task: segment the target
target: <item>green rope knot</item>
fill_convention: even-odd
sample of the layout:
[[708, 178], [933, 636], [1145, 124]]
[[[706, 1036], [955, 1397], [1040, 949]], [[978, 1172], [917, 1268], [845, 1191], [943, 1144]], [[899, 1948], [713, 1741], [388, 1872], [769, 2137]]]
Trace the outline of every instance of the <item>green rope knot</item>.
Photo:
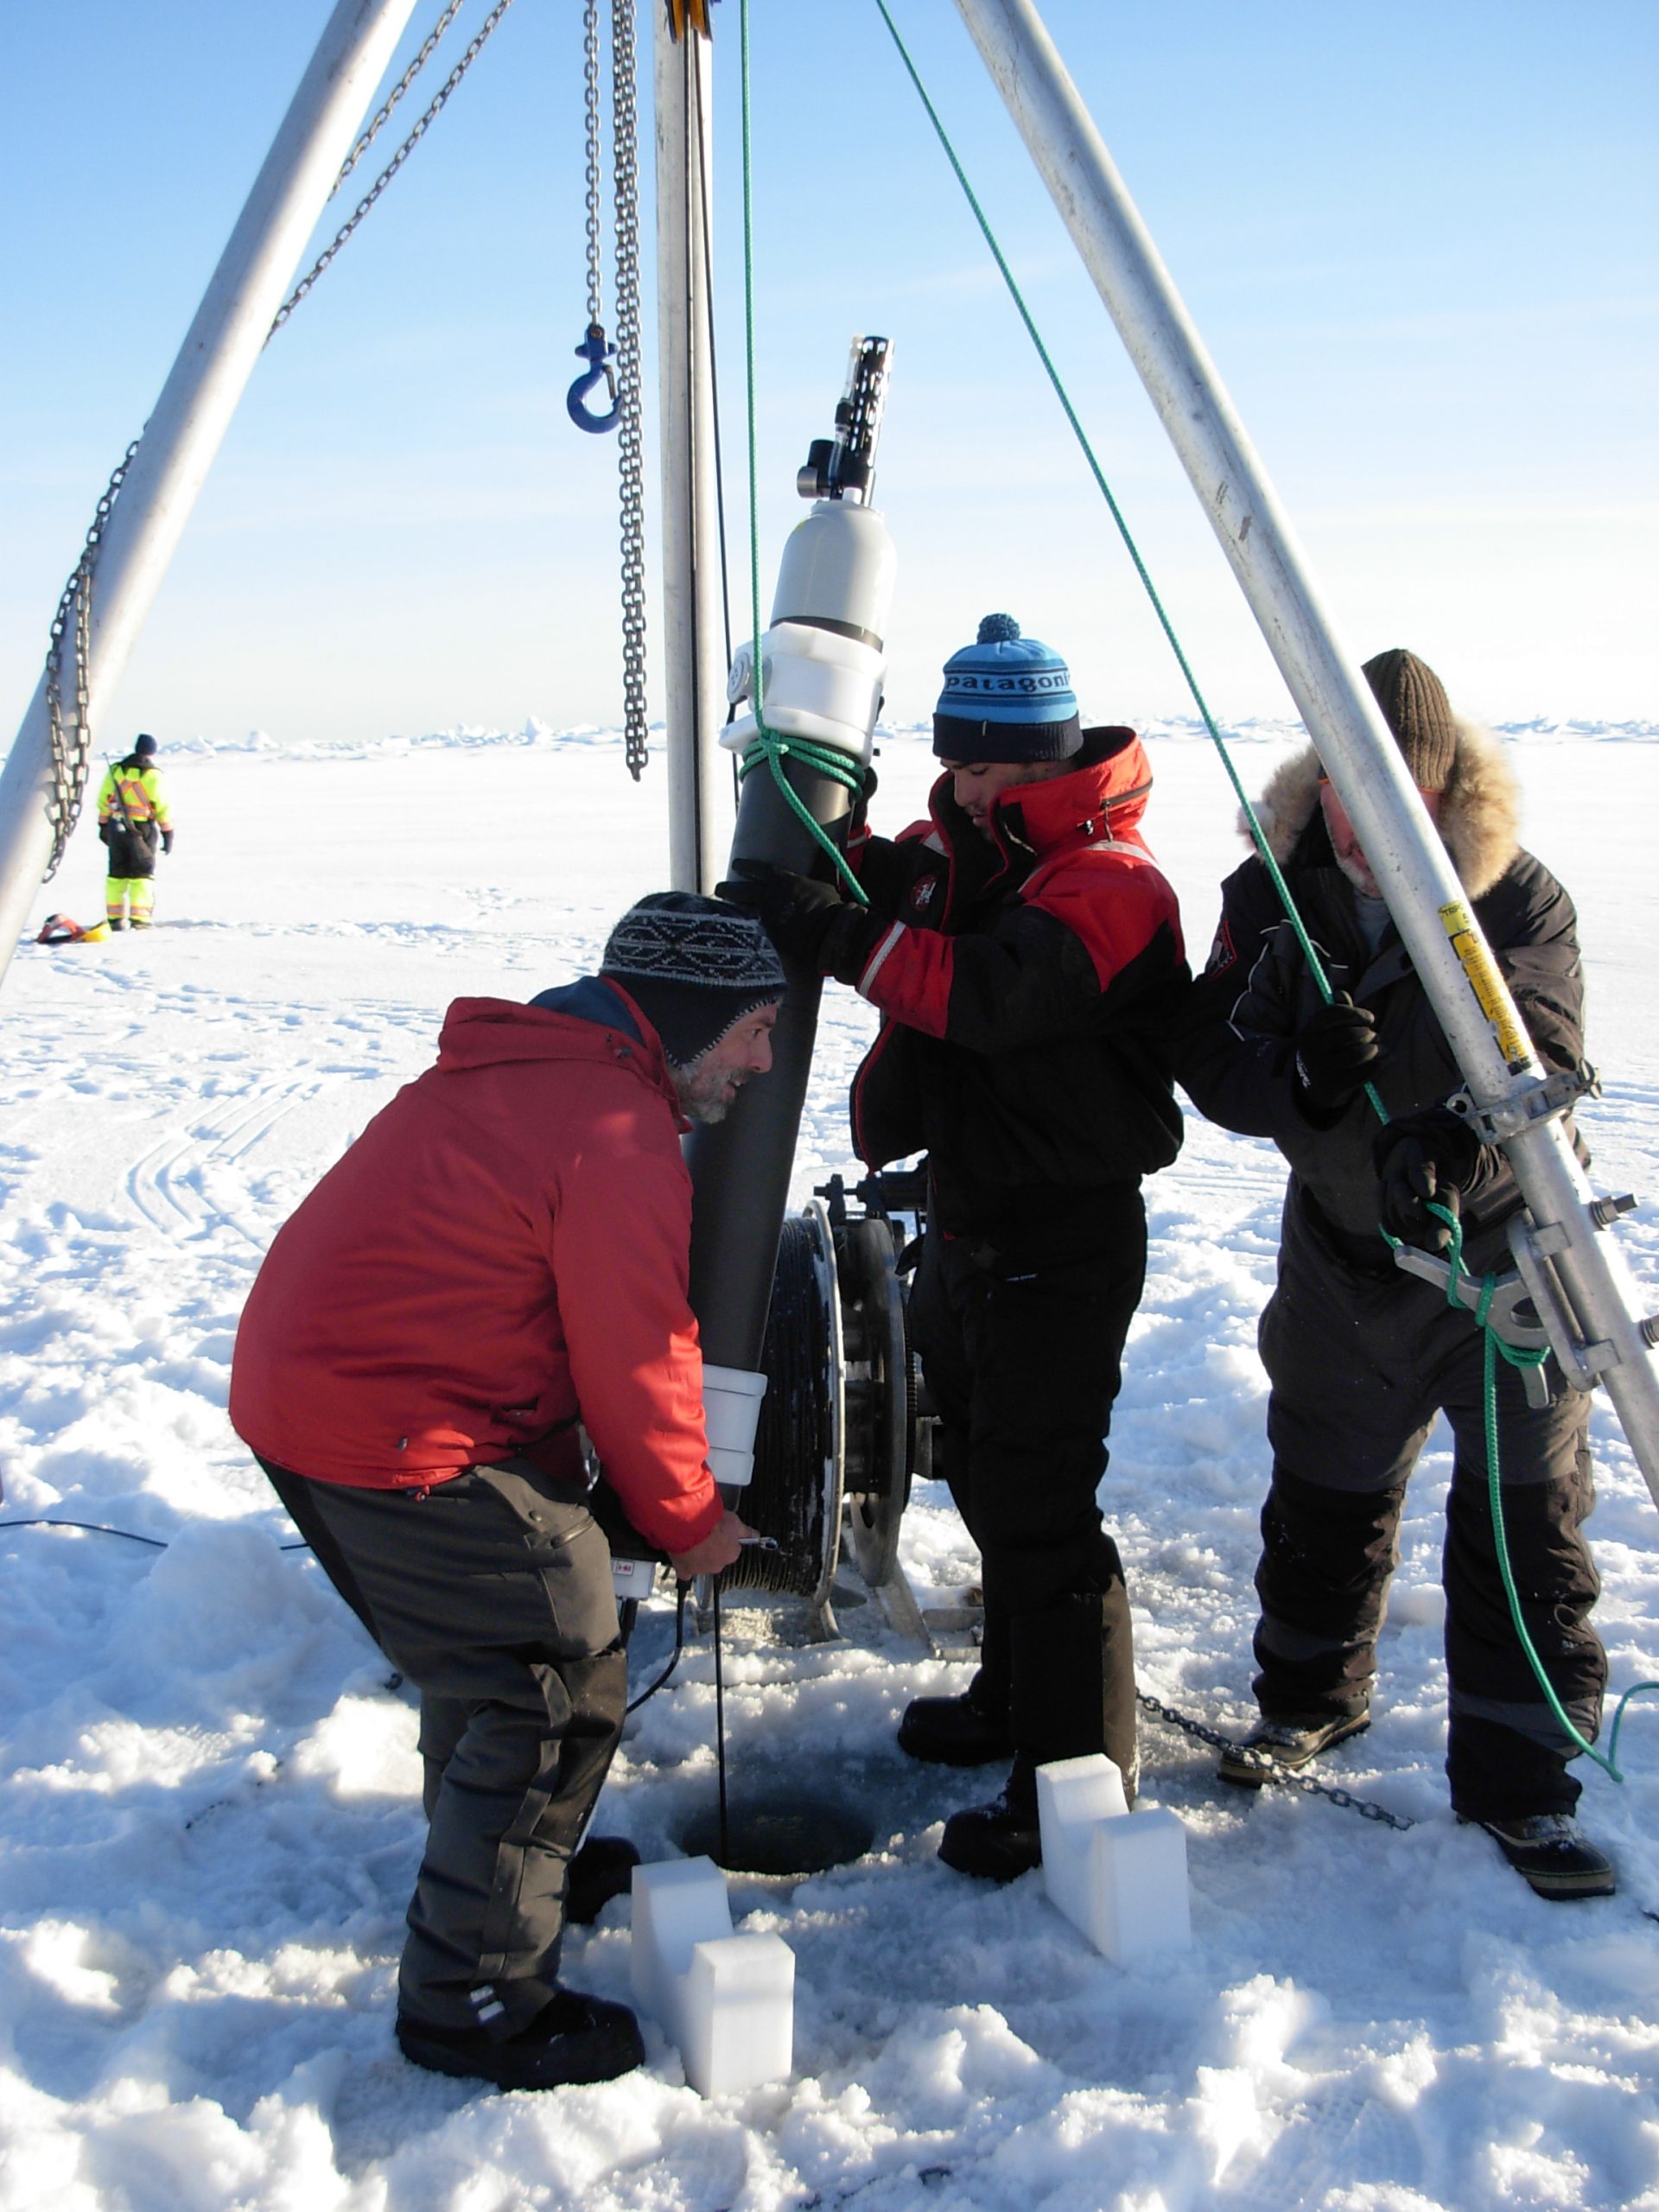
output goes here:
[[868, 908], [868, 896], [828, 831], [816, 820], [787, 779], [783, 763], [791, 758], [858, 795], [864, 791], [868, 772], [864, 765], [841, 748], [798, 736], [790, 737], [770, 728], [761, 718], [756, 700], [756, 734], [741, 757], [737, 768], [740, 783], [756, 767], [764, 764], [770, 771], [778, 790], [820, 849], [829, 856], [855, 903]]

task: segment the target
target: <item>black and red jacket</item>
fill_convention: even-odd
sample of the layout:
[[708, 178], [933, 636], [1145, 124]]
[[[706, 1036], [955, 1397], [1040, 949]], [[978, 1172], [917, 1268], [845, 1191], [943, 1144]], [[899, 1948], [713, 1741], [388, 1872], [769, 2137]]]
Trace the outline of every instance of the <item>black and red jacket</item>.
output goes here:
[[1170, 1024], [1187, 979], [1176, 899], [1139, 834], [1152, 779], [1147, 753], [1130, 729], [1090, 729], [1067, 774], [1007, 790], [992, 805], [988, 838], [955, 803], [949, 772], [932, 789], [929, 817], [893, 841], [868, 839], [852, 853], [875, 914], [891, 918], [873, 937], [853, 981], [885, 1019], [853, 1083], [854, 1144], [870, 1167], [923, 1150], [929, 1155], [938, 1226], [1015, 1252], [1088, 1251], [1099, 1241], [1108, 1209], [1090, 1198], [1171, 1163], [1182, 1131], [1167, 1064]]

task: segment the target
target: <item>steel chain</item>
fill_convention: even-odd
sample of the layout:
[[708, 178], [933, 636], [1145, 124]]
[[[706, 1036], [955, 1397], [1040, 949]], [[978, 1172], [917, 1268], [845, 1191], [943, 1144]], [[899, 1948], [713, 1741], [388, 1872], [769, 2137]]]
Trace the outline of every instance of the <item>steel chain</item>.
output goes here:
[[586, 228], [588, 280], [588, 319], [591, 328], [602, 322], [601, 251], [601, 115], [599, 58], [598, 0], [584, 0], [584, 94], [586, 131]]
[[641, 419], [639, 291], [634, 0], [613, 0], [613, 118], [615, 189], [617, 361], [625, 740], [626, 760], [632, 777], [639, 781], [648, 760], [645, 681], [645, 611], [642, 423]]
[[[46, 697], [54, 785], [44, 810], [54, 841], [43, 882], [54, 876], [82, 810], [91, 741], [88, 706], [91, 592], [99, 550], [115, 499], [141, 442], [134, 440], [118, 463], [96, 509], [79, 559], [66, 586], [51, 625], [46, 664]], [[279, 310], [265, 340], [286, 322], [391, 181], [454, 92], [512, 1], [499, 0], [447, 81], [349, 219]], [[335, 192], [359, 161], [453, 21], [464, 0], [449, 0], [436, 25], [344, 163], [334, 188]], [[72, 620], [75, 633], [75, 692], [73, 720], [66, 727], [63, 709], [63, 652]]]
[[[98, 552], [117, 496], [142, 441], [136, 438], [128, 448], [99, 499], [79, 559], [65, 588], [51, 625], [46, 665], [46, 697], [54, 784], [45, 810], [54, 842], [43, 882], [54, 875], [83, 807], [91, 741], [89, 697], [91, 588]], [[62, 683], [64, 642], [72, 621], [74, 628], [74, 709], [73, 721], [65, 728]]]
[[465, 0], [451, 0], [403, 76], [358, 140], [343, 165], [328, 196], [333, 198], [368, 149], [429, 58], [459, 11]]
[[[1306, 1794], [1318, 1795], [1343, 1808], [1357, 1811], [1360, 1816], [1403, 1832], [1417, 1826], [1415, 1820], [1396, 1814], [1374, 1801], [1363, 1799], [1337, 1786], [1321, 1782], [1310, 1776], [1287, 1770], [1268, 1759], [1260, 1760], [1263, 1783], [1294, 1787]], [[1181, 1713], [1147, 1693], [1137, 1692], [1137, 1700], [1142, 1708], [1189, 1737], [1222, 1751], [1237, 1749], [1233, 1738]]]
[[437, 94], [353, 212], [277, 312], [266, 339], [267, 344], [327, 269], [414, 149], [442, 109], [510, 5], [512, 0], [499, 0]]

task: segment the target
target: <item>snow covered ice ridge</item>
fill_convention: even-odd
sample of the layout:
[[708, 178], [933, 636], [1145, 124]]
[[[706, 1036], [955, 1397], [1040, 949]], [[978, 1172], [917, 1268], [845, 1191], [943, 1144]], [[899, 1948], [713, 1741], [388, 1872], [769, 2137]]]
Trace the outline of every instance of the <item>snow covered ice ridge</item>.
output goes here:
[[[442, 1007], [461, 994], [529, 995], [590, 966], [616, 912], [666, 874], [659, 762], [635, 791], [615, 733], [451, 733], [309, 752], [287, 741], [169, 750], [181, 830], [152, 938], [19, 954], [8, 979], [0, 1082], [0, 1454], [7, 1519], [54, 1514], [148, 1535], [167, 1549], [56, 1529], [7, 1529], [0, 1656], [0, 2203], [6, 2212], [700, 2212], [984, 2207], [984, 2212], [1602, 2212], [1658, 2205], [1659, 1911], [1659, 1706], [1633, 1706], [1622, 1744], [1628, 1786], [1587, 1776], [1584, 1818], [1619, 1860], [1619, 1897], [1564, 1909], [1537, 1901], [1445, 1807], [1438, 1542], [1450, 1457], [1438, 1437], [1414, 1481], [1371, 1731], [1332, 1758], [1332, 1777], [1419, 1822], [1400, 1835], [1300, 1794], [1224, 1792], [1200, 1748], [1147, 1723], [1142, 1801], [1179, 1813], [1188, 1838], [1192, 1947], [1121, 1969], [1090, 1950], [1030, 1878], [998, 1891], [938, 1865], [939, 1824], [986, 1779], [905, 1762], [892, 1732], [909, 1697], [963, 1686], [961, 1666], [922, 1661], [863, 1609], [842, 1608], [845, 1643], [800, 1650], [739, 1638], [725, 1668], [733, 1774], [751, 1786], [808, 1769], [872, 1811], [877, 1841], [859, 1862], [794, 1884], [733, 1878], [737, 1932], [780, 1936], [797, 1959], [793, 2078], [705, 2101], [649, 2024], [645, 2070], [598, 2088], [505, 2097], [410, 2069], [391, 2043], [394, 1972], [422, 1831], [414, 1713], [284, 1522], [224, 1418], [233, 1327], [260, 1253], [292, 1205], [382, 1102], [430, 1059]], [[1281, 1173], [1276, 1154], [1193, 1121], [1181, 1160], [1147, 1186], [1154, 1248], [1101, 1497], [1128, 1564], [1143, 1687], [1218, 1726], [1247, 1723], [1257, 1515], [1268, 1471], [1254, 1325], [1272, 1277]], [[1529, 842], [1579, 901], [1603, 1098], [1585, 1110], [1597, 1187], [1644, 1198], [1618, 1234], [1659, 1308], [1659, 1000], [1650, 834], [1659, 790], [1653, 731], [1516, 732]], [[658, 1859], [714, 1790], [712, 1657], [701, 1642], [630, 1727], [601, 1817]], [[1618, 1687], [1659, 1675], [1659, 1522], [1607, 1406], [1597, 1402], [1599, 1616]], [[1233, 799], [1206, 747], [1177, 727], [1154, 737], [1149, 838], [1179, 893], [1199, 960], [1236, 844]], [[872, 1027], [868, 1007], [831, 988], [798, 1158], [797, 1200], [847, 1161], [845, 1084]], [[924, 1605], [958, 1600], [978, 1564], [938, 1485], [906, 1516], [906, 1560]], [[626, 2002], [631, 1984], [627, 1904], [569, 1941], [569, 1980]], [[878, 824], [916, 813], [933, 765], [918, 735], [884, 739]], [[36, 912], [99, 911], [102, 853], [84, 831]], [[276, 870], [251, 863], [245, 824], [276, 811], [306, 826]], [[672, 1628], [663, 1605], [646, 1609], [632, 1656], [640, 1683], [661, 1671]], [[1254, 790], [1289, 739], [1282, 728], [1242, 748]]]

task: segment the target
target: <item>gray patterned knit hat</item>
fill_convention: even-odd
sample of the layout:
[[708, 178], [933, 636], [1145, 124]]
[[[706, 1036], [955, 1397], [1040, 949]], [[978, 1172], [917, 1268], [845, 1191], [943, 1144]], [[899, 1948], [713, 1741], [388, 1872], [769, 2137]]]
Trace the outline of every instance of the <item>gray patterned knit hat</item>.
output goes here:
[[671, 1064], [688, 1069], [746, 1015], [782, 999], [787, 984], [780, 959], [759, 921], [721, 900], [690, 893], [671, 891], [646, 895], [620, 918], [605, 946], [599, 973], [620, 983], [654, 1026]]

